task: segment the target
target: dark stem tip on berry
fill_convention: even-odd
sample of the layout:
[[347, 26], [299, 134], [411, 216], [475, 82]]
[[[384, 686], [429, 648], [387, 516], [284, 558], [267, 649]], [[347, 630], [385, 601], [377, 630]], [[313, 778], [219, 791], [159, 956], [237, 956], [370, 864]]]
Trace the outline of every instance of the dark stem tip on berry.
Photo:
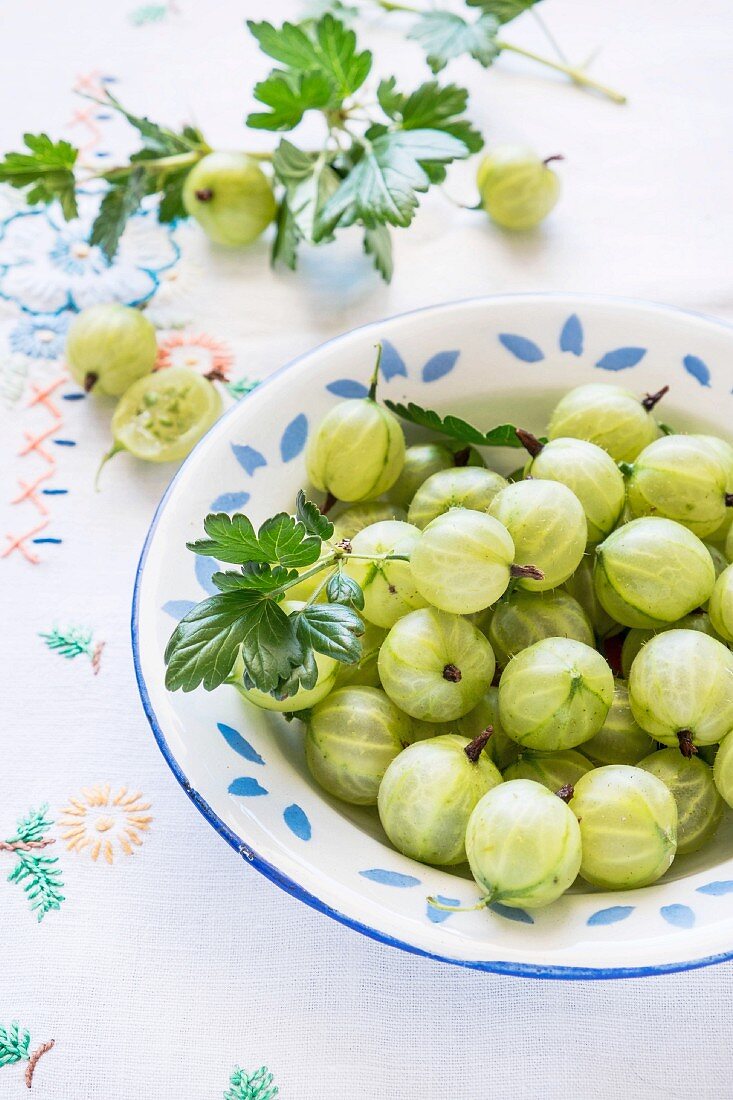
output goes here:
[[526, 578], [538, 580], [544, 580], [546, 574], [534, 565], [524, 565], [512, 564], [510, 567], [510, 575], [514, 578]]
[[554, 162], [563, 161], [567, 158], [562, 154], [555, 154], [543, 159], [543, 164], [546, 166]]
[[733, 507], [733, 493], [725, 492], [725, 501], [726, 507]]
[[93, 389], [97, 382], [99, 377], [97, 373], [93, 372], [89, 372], [84, 376], [83, 388], [86, 393], [90, 393]]
[[214, 191], [210, 188], [205, 188], [194, 191], [194, 193], [197, 200], [204, 203], [209, 202], [214, 198]]
[[467, 446], [454, 452], [453, 458], [455, 467], [463, 467], [467, 466], [470, 458], [471, 448]]
[[544, 446], [533, 434], [521, 428], [516, 428], [515, 433], [520, 442], [530, 455], [533, 458], [540, 454]]
[[569, 803], [574, 796], [574, 786], [571, 784], [565, 784], [560, 789], [555, 792], [558, 797], [567, 804]]
[[449, 663], [444, 666], [442, 675], [445, 680], [452, 683], [459, 683], [463, 677], [461, 671], [456, 665]]
[[471, 763], [476, 764], [483, 750], [488, 743], [493, 733], [493, 726], [489, 725], [486, 729], [469, 743], [464, 749], [465, 754]]
[[641, 403], [646, 411], [650, 412], [657, 404], [669, 391], [669, 386], [667, 384], [654, 394], [648, 394], [642, 399]]
[[322, 514], [327, 514], [334, 506], [337, 502], [337, 498], [329, 491], [326, 495], [324, 503], [321, 509]]
[[693, 741], [693, 736], [691, 730], [685, 729], [677, 732], [677, 736], [681, 753], [687, 760], [698, 754], [698, 750]]

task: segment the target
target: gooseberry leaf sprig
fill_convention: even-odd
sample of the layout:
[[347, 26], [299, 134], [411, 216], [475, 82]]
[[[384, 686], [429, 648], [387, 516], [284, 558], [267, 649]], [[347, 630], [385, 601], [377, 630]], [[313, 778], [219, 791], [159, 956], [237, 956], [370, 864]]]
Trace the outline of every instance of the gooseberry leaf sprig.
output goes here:
[[467, 446], [499, 446], [517, 449], [523, 446], [518, 435], [518, 429], [512, 424], [502, 424], [483, 432], [461, 418], [453, 415], [442, 416], [434, 410], [425, 409], [412, 402], [403, 404], [386, 399], [384, 404], [400, 418], [409, 422], [442, 434]]
[[[364, 625], [357, 611], [364, 607], [364, 596], [359, 584], [344, 572], [344, 563], [352, 551], [348, 540], [333, 543], [334, 524], [300, 490], [294, 514], [280, 513], [266, 520], [257, 530], [244, 514], [211, 513], [203, 520], [206, 537], [187, 544], [194, 553], [239, 566], [239, 570], [216, 571], [211, 580], [220, 591], [197, 604], [175, 627], [165, 652], [167, 689], [190, 691], [201, 685], [208, 691], [233, 680], [233, 669], [241, 653], [244, 684], [282, 699], [294, 694], [299, 688], [312, 689], [317, 679], [316, 652], [346, 664], [358, 662]], [[323, 582], [304, 605], [288, 612], [280, 605], [292, 587], [323, 572]], [[375, 555], [373, 560], [405, 560], [401, 555]], [[315, 603], [317, 596], [325, 590], [327, 603]]]

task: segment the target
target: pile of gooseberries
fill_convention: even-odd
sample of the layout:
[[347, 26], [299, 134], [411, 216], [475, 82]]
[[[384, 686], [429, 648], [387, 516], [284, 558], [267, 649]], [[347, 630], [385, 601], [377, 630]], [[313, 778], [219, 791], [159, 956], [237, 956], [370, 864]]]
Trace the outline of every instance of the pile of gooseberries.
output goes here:
[[104, 303], [89, 307], [75, 316], [69, 327], [65, 351], [66, 363], [73, 378], [86, 392], [118, 399], [111, 421], [113, 444], [102, 463], [124, 450], [140, 459], [157, 463], [183, 460], [220, 415], [222, 408], [221, 394], [211, 380], [185, 365], [156, 370], [157, 348], [156, 329], [139, 309], [115, 303]]
[[[696, 851], [712, 838], [733, 795], [733, 544], [728, 508], [733, 504], [733, 447], [712, 436], [673, 433], [656, 422], [653, 408], [667, 390], [642, 398], [613, 385], [593, 384], [566, 393], [550, 416], [545, 439], [517, 429], [529, 460], [510, 480], [488, 467], [475, 447], [458, 451], [442, 438], [407, 445], [397, 416], [371, 396], [336, 404], [312, 434], [307, 451], [308, 478], [333, 509], [335, 529], [329, 545], [341, 547], [344, 571], [361, 587], [365, 625], [361, 659], [351, 666], [319, 658], [317, 686], [278, 701], [239, 683], [241, 694], [256, 705], [285, 710], [305, 724], [305, 757], [313, 779], [334, 799], [375, 808], [387, 839], [400, 853], [426, 864], [450, 868], [466, 862], [481, 892], [478, 907], [495, 903], [528, 909], [547, 905], [581, 879], [597, 889], [620, 890], [650, 885], [664, 875], [676, 857]], [[307, 602], [325, 598], [307, 579], [291, 595]]]

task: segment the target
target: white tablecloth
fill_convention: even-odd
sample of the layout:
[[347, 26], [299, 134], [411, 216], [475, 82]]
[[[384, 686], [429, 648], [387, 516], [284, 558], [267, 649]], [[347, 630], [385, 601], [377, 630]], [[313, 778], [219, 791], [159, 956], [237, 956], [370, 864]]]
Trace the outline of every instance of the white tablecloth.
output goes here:
[[[140, 218], [113, 270], [90, 278], [86, 256], [59, 262], [60, 232], [45, 217], [13, 218], [13, 203], [3, 199], [0, 245], [0, 476], [2, 623], [0, 839], [13, 837], [16, 818], [47, 802], [56, 844], [42, 854], [57, 857], [66, 899], [37, 923], [21, 885], [5, 881], [18, 856], [0, 849], [0, 1026], [16, 1020], [31, 1033], [29, 1051], [54, 1038], [56, 1046], [38, 1062], [32, 1089], [39, 1100], [216, 1100], [237, 1063], [249, 1073], [266, 1064], [286, 1100], [437, 1100], [441, 1098], [622, 1098], [731, 1096], [731, 965], [674, 976], [612, 983], [535, 982], [453, 969], [375, 944], [313, 912], [244, 866], [189, 803], [159, 754], [136, 694], [128, 633], [131, 582], [144, 534], [170, 473], [119, 457], [105, 471], [102, 493], [92, 491], [93, 470], [107, 443], [109, 405], [67, 398], [77, 390], [58, 380], [65, 303], [156, 291], [149, 312], [161, 326], [184, 326], [160, 335], [171, 357], [215, 357], [236, 378], [259, 379], [301, 351], [358, 323], [439, 300], [501, 291], [562, 289], [647, 297], [732, 318], [730, 202], [733, 193], [731, 19], [728, 0], [710, 0], [696, 9], [679, 0], [547, 0], [545, 15], [567, 53], [577, 59], [602, 46], [595, 70], [630, 96], [626, 109], [580, 92], [520, 60], [505, 56], [490, 73], [460, 62], [447, 75], [471, 87], [474, 111], [490, 142], [524, 140], [545, 154], [564, 153], [562, 201], [542, 231], [523, 240], [502, 236], [478, 214], [459, 210], [438, 193], [429, 198], [410, 232], [397, 234], [395, 282], [384, 287], [362, 259], [356, 238], [304, 256], [298, 276], [270, 272], [265, 241], [243, 254], [218, 253], [190, 226], [169, 233]], [[174, 123], [193, 118], [215, 146], [236, 147], [256, 138], [241, 129], [250, 87], [268, 67], [243, 29], [244, 17], [281, 19], [298, 13], [293, 3], [252, 0], [136, 5], [134, 0], [5, 0], [0, 41], [0, 147], [16, 147], [22, 130], [46, 130], [82, 143], [88, 164], [105, 163], [129, 141], [126, 128], [72, 95], [72, 87], [113, 87], [129, 107]], [[374, 23], [367, 32], [385, 72], [397, 70], [403, 83], [426, 76], [419, 49]], [[25, 1060], [0, 1067], [0, 1098], [25, 1096]], [[547, 48], [531, 16], [511, 28], [511, 37], [531, 48]], [[472, 167], [458, 167], [446, 190], [470, 200]], [[69, 658], [45, 644], [57, 638], [72, 645]]]

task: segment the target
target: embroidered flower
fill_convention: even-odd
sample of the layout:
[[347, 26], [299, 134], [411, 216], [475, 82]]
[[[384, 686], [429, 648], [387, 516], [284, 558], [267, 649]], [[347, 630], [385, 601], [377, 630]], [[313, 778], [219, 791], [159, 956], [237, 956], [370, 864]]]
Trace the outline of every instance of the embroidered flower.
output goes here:
[[67, 223], [56, 204], [46, 208], [33, 208], [11, 214], [0, 226], [0, 296], [13, 302], [25, 312], [32, 314], [55, 314], [67, 309], [78, 310], [99, 302], [118, 301], [132, 305], [144, 303], [156, 292], [162, 274], [177, 262], [180, 253], [171, 229], [159, 224], [151, 207], [130, 218], [117, 254], [110, 262], [98, 247], [89, 243], [91, 225], [99, 204], [98, 192], [80, 195], [80, 217]]
[[61, 834], [69, 851], [88, 850], [92, 860], [96, 862], [101, 854], [109, 865], [114, 862], [115, 842], [126, 855], [133, 855], [133, 846], [140, 846], [143, 842], [141, 834], [149, 831], [152, 816], [145, 814], [151, 805], [142, 801], [142, 796], [139, 792], [129, 793], [124, 786], [114, 794], [110, 784], [97, 784], [90, 788], [83, 788], [80, 797], [69, 797], [69, 805], [63, 809], [59, 825], [67, 830]]
[[32, 359], [45, 360], [54, 360], [60, 358], [63, 353], [66, 335], [71, 315], [67, 312], [58, 315], [52, 314], [22, 315], [17, 325], [9, 332], [9, 341], [11, 349]]
[[204, 333], [174, 333], [159, 340], [159, 347], [155, 370], [164, 369], [173, 366], [186, 366], [204, 375], [209, 375], [213, 372], [220, 381], [226, 381], [234, 361], [233, 355], [226, 345]]

